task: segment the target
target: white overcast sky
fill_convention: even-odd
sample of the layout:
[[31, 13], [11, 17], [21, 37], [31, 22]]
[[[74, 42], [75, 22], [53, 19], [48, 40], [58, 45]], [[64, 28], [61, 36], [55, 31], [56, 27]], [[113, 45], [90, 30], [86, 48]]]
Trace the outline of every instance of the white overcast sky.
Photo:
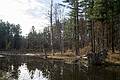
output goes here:
[[[22, 33], [23, 35], [28, 34], [31, 29], [31, 26], [35, 26], [35, 27], [37, 31], [42, 30], [43, 30], [44, 27], [49, 25], [49, 22], [48, 11], [50, 8], [50, 0], [0, 0], [0, 19], [2, 19], [4, 21], [9, 21], [10, 23], [19, 24], [20, 24], [22, 29]], [[61, 0], [54, 0], [54, 2], [58, 2], [56, 3], [63, 1]]]

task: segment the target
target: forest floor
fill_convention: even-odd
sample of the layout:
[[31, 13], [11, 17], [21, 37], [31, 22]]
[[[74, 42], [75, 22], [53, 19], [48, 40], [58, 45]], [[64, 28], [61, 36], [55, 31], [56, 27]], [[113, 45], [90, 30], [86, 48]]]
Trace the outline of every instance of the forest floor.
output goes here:
[[64, 60], [66, 64], [67, 63], [72, 63], [76, 58], [76, 57], [72, 52], [68, 53], [69, 52], [65, 53], [62, 54], [60, 53], [55, 53], [55, 55], [54, 55], [51, 54], [46, 57], [49, 59], [53, 59]]
[[120, 65], [120, 52], [116, 51], [115, 53], [112, 53], [112, 51], [109, 51], [108, 54], [106, 61], [109, 63], [114, 64]]
[[[80, 56], [75, 56], [74, 52], [73, 52], [70, 50], [69, 50], [66, 52], [62, 54], [60, 53], [55, 53], [54, 57], [52, 54], [47, 56], [49, 57], [47, 58], [52, 59], [59, 59], [63, 60], [67, 63], [71, 63], [75, 61], [76, 60], [78, 60], [86, 57], [84, 56], [90, 51], [90, 47], [88, 46], [86, 47], [82, 49], [81, 48], [80, 54], [81, 52]], [[108, 55], [105, 61], [105, 62], [109, 64], [109, 63], [115, 65], [120, 65], [120, 52], [116, 51], [114, 52], [116, 53], [112, 53], [112, 51], [108, 51]]]
[[85, 55], [91, 50], [90, 46], [86, 46], [88, 47], [85, 47], [81, 49], [80, 48], [80, 53], [77, 57], [75, 54], [72, 50], [68, 50], [64, 53], [62, 53], [62, 54], [58, 52], [53, 54], [56, 54], [54, 55], [51, 54], [47, 56], [49, 57], [47, 58], [52, 59], [57, 59], [64, 60], [66, 62], [64, 63], [69, 63], [70, 64], [74, 62], [82, 59], [82, 58], [86, 58]]

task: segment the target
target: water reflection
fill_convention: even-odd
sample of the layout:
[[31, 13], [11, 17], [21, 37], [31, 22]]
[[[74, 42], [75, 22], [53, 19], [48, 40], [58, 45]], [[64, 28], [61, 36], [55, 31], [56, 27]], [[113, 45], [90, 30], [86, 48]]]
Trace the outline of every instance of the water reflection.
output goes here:
[[93, 66], [88, 68], [88, 69], [81, 67], [81, 65], [79, 64], [65, 64], [65, 63], [61, 61], [51, 60], [46, 60], [40, 59], [37, 57], [20, 57], [14, 56], [16, 57], [12, 57], [0, 58], [0, 80], [120, 80], [120, 67], [118, 66], [111, 66], [113, 67], [105, 66]]
[[36, 68], [36, 69], [29, 72], [29, 71], [26, 64], [21, 65], [18, 69], [19, 73], [19, 75], [18, 80], [49, 80], [47, 78], [43, 77], [42, 72]]

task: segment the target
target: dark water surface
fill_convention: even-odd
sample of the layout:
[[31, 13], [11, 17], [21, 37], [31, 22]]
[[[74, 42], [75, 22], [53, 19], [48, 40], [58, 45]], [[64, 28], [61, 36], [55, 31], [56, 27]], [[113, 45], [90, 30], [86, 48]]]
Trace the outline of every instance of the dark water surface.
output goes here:
[[65, 64], [65, 63], [61, 61], [47, 60], [40, 59], [37, 57], [23, 57], [17, 56], [15, 57], [11, 56], [13, 57], [8, 57], [0, 58], [0, 80], [120, 80], [120, 67], [118, 66], [97, 66], [89, 67], [88, 69], [83, 67], [82, 68], [80, 64]]

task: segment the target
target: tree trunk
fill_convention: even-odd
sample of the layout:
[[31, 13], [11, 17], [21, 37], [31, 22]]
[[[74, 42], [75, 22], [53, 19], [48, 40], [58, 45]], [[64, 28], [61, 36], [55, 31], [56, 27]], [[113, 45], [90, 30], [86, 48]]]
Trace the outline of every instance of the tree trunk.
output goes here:
[[78, 0], [75, 0], [74, 6], [75, 8], [74, 17], [75, 21], [74, 19], [74, 25], [75, 37], [75, 54], [78, 55], [79, 55], [79, 24], [78, 13], [79, 9], [78, 8]]
[[113, 8], [112, 10], [112, 52], [114, 53], [115, 52], [114, 49], [114, 26], [113, 13]]
[[53, 0], [51, 0], [51, 6], [50, 17], [51, 29], [50, 27], [51, 31], [50, 34], [51, 32], [51, 51], [54, 56], [53, 42], [53, 32], [52, 19], [52, 10], [53, 4]]

